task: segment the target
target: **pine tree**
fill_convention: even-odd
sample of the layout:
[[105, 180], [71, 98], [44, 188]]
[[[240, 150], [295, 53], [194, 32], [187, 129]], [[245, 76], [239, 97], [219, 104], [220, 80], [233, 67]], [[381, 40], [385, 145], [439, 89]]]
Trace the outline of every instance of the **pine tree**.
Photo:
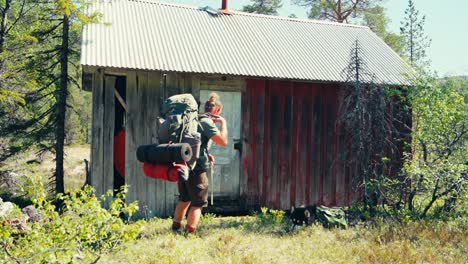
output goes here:
[[431, 40], [426, 36], [424, 32], [425, 16], [420, 17], [419, 11], [415, 7], [413, 0], [409, 0], [407, 9], [405, 11], [405, 16], [404, 20], [400, 29], [401, 34], [404, 38], [405, 48], [404, 53], [408, 59], [411, 66], [421, 67], [427, 65], [426, 56], [426, 49], [430, 46]]
[[363, 18], [363, 24], [367, 26], [389, 45], [393, 50], [399, 54], [403, 54], [404, 41], [402, 36], [398, 34], [389, 31], [388, 27], [390, 20], [385, 13], [385, 9], [381, 6], [376, 6], [371, 8], [364, 13]]
[[21, 149], [21, 144], [11, 144], [10, 139], [15, 139], [16, 142], [20, 141], [19, 135], [16, 135], [15, 130], [8, 129], [18, 124], [19, 119], [26, 116], [30, 117], [32, 112], [26, 107], [27, 93], [37, 88], [36, 84], [33, 80], [36, 76], [34, 71], [25, 70], [28, 68], [28, 59], [37, 41], [31, 34], [36, 25], [34, 8], [36, 3], [25, 0], [21, 1], [5, 0], [0, 3], [0, 161], [12, 155]]
[[294, 0], [293, 2], [298, 5], [303, 6], [310, 7], [309, 18], [314, 19], [328, 20], [340, 23], [348, 22], [349, 17], [360, 17], [366, 12], [370, 9], [378, 5], [381, 0]]
[[246, 5], [244, 6], [242, 11], [250, 13], [264, 14], [267, 15], [278, 15], [278, 11], [282, 6], [282, 0], [252, 0], [253, 3], [250, 5]]
[[64, 0], [66, 1], [53, 2], [43, 7], [53, 11], [54, 16], [48, 15], [49, 27], [45, 29], [56, 42], [54, 47], [47, 52], [52, 60], [44, 60], [42, 65], [54, 73], [52, 77], [55, 83], [55, 87], [54, 94], [56, 103], [50, 117], [54, 128], [54, 144], [55, 160], [56, 164], [54, 177], [56, 194], [65, 192], [64, 183], [64, 152], [65, 136], [66, 114], [68, 105], [67, 101], [69, 93], [69, 85], [74, 84], [79, 87], [78, 81], [70, 73], [69, 65], [78, 69], [78, 52], [73, 49], [79, 41], [79, 34], [76, 33], [82, 23], [96, 22], [99, 16], [98, 14], [85, 15], [84, 10], [88, 3], [84, 2], [78, 2], [71, 0]]
[[[24, 50], [25, 46], [29, 44], [27, 31], [24, 27], [24, 22], [28, 16], [26, 11], [30, 5], [26, 3], [26, 0], [21, 1], [5, 0], [0, 3], [0, 113], [3, 117], [9, 109], [16, 107], [16, 104], [24, 105], [24, 99], [20, 89], [26, 85], [21, 81], [25, 79], [19, 70], [23, 63], [18, 59], [20, 58], [18, 50]], [[2, 121], [0, 117], [0, 122]]]

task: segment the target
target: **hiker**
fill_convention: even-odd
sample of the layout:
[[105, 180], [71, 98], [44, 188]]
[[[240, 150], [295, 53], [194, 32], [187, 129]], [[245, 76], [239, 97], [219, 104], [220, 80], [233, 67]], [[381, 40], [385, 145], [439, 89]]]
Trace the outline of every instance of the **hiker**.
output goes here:
[[[227, 127], [225, 119], [221, 116], [222, 106], [219, 97], [216, 93], [211, 93], [204, 107], [205, 113], [199, 116], [199, 124], [198, 131], [201, 135], [201, 145], [200, 156], [193, 171], [190, 174], [188, 181], [178, 181], [178, 188], [180, 196], [179, 201], [176, 207], [172, 226], [172, 230], [177, 231], [182, 227], [182, 221], [189, 207], [191, 207], [187, 217], [187, 223], [184, 230], [188, 233], [195, 233], [202, 212], [202, 208], [208, 206], [208, 181], [207, 172], [210, 167], [214, 165], [214, 157], [208, 153], [212, 141], [218, 145], [225, 147], [228, 143], [228, 136]], [[220, 129], [218, 129], [215, 123], [220, 123]]]

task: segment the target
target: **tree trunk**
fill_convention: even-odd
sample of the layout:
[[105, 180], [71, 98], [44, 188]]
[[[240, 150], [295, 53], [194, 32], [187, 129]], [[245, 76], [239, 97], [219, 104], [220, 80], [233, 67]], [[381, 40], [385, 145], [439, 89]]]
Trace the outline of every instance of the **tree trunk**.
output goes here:
[[85, 143], [87, 144], [91, 143], [89, 141], [89, 114], [87, 114], [86, 117], [86, 123], [85, 138]]
[[4, 9], [3, 7], [2, 10], [1, 16], [0, 31], [0, 54], [4, 52], [5, 50], [5, 37], [6, 37], [8, 13], [11, 6], [11, 0], [6, 0]]
[[337, 15], [337, 22], [339, 23], [343, 23], [344, 21], [344, 19], [341, 12], [341, 0], [339, 0], [337, 4], [337, 9], [336, 13]]
[[64, 193], [64, 170], [63, 166], [64, 160], [64, 151], [65, 129], [66, 103], [68, 91], [67, 92], [68, 78], [68, 57], [69, 49], [68, 45], [69, 33], [69, 17], [65, 14], [63, 18], [62, 42], [61, 46], [60, 63], [60, 82], [57, 113], [56, 145], [55, 147], [56, 153], [56, 193]]

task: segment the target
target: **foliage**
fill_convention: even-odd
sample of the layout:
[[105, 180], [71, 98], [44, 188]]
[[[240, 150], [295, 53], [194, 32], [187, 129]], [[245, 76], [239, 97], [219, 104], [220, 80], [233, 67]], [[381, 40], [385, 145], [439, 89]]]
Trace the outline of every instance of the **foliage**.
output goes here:
[[413, 113], [413, 151], [412, 159], [408, 160], [405, 170], [411, 183], [407, 202], [410, 210], [418, 217], [425, 217], [432, 206], [437, 205], [438, 210], [452, 211], [459, 199], [465, 199], [468, 179], [468, 128], [468, 106], [465, 100], [468, 89], [468, 82], [458, 84], [450, 80], [439, 81], [429, 77], [423, 77], [418, 79], [415, 86], [411, 90], [411, 98]]
[[428, 62], [426, 59], [426, 49], [430, 46], [431, 40], [425, 35], [424, 30], [425, 16], [420, 17], [419, 12], [415, 7], [413, 0], [408, 0], [408, 6], [405, 11], [405, 15], [404, 19], [401, 24], [400, 30], [402, 35], [404, 39], [404, 54], [408, 59], [411, 66], [424, 68]]
[[404, 41], [403, 36], [396, 34], [392, 32], [389, 32], [388, 27], [390, 20], [385, 14], [385, 9], [381, 6], [376, 6], [368, 9], [363, 15], [363, 24], [367, 26], [389, 45], [393, 50], [399, 54], [402, 54], [404, 47]]
[[[126, 225], [121, 217], [124, 213], [129, 218], [137, 209], [136, 202], [128, 205], [124, 203], [126, 188], [122, 190], [114, 199], [110, 193], [99, 198], [95, 196], [93, 188], [87, 186], [84, 190], [57, 196], [57, 202], [63, 206], [56, 208], [53, 201], [49, 200], [43, 186], [35, 176], [27, 189], [32, 198], [34, 206], [43, 212], [43, 217], [37, 222], [28, 224], [25, 232], [5, 224], [0, 225], [0, 241], [2, 248], [0, 255], [0, 259], [5, 262], [15, 262], [19, 263], [30, 262], [42, 263], [49, 262], [56, 262], [61, 263], [79, 261], [89, 262], [98, 260], [104, 254], [117, 249], [121, 243], [134, 240], [140, 232], [140, 223]], [[105, 209], [100, 206], [106, 201], [109, 201], [109, 209]]]
[[206, 213], [201, 216], [200, 221], [202, 223], [202, 227], [204, 225], [212, 225], [214, 220], [216, 216], [215, 214], [210, 213]]
[[255, 215], [255, 221], [246, 226], [251, 229], [266, 232], [280, 233], [284, 233], [289, 231], [289, 220], [285, 216], [285, 212], [281, 210], [270, 209], [266, 207], [262, 207], [259, 213]]
[[11, 91], [5, 90], [7, 89], [0, 88], [0, 107], [2, 107], [3, 108], [8, 106], [8, 104], [15, 103], [21, 104], [25, 104], [25, 102], [22, 94], [17, 92]]
[[[23, 69], [28, 66], [26, 58], [32, 51], [37, 40], [30, 34], [36, 25], [34, 13], [30, 12], [30, 7], [34, 5], [28, 1], [19, 1], [5, 0], [0, 3], [0, 132], [3, 132], [5, 128], [8, 124], [14, 123], [19, 114], [17, 109], [22, 109], [26, 102], [25, 93], [34, 86], [34, 82], [30, 80], [35, 77], [34, 72], [28, 72]], [[7, 152], [12, 151], [15, 147], [7, 149], [5, 140], [3, 140], [3, 133], [0, 133], [0, 140], [2, 140], [0, 151], [0, 159], [3, 152]]]
[[27, 45], [34, 41], [29, 35], [29, 31], [24, 21], [31, 19], [26, 7], [27, 5], [25, 0], [21, 1], [5, 0], [0, 3], [0, 113], [7, 111], [9, 107], [12, 107], [16, 104], [24, 105], [24, 98], [21, 93], [12, 89], [12, 86], [25, 85], [24, 75], [17, 71], [25, 64], [17, 51], [19, 49], [27, 49]]
[[[402, 221], [407, 221], [413, 219], [436, 218], [446, 219], [451, 217], [466, 216], [466, 190], [468, 179], [468, 155], [467, 148], [468, 108], [466, 103], [468, 82], [461, 80], [453, 80], [449, 79], [439, 80], [429, 76], [423, 75], [414, 81], [414, 86], [408, 88], [398, 97], [405, 106], [411, 106], [412, 122], [400, 122], [406, 130], [411, 131], [411, 148], [406, 151], [404, 165], [397, 174], [375, 178], [371, 183], [370, 187], [378, 189], [382, 199], [381, 212], [383, 216], [391, 216]], [[394, 116], [393, 124], [397, 123], [398, 117]]]
[[91, 109], [92, 103], [91, 92], [83, 91], [79, 87], [73, 86], [69, 88], [70, 98], [70, 103], [71, 107], [69, 109], [66, 113], [65, 140], [67, 145], [72, 144], [89, 144], [90, 140], [89, 133], [91, 121]]
[[360, 17], [367, 12], [378, 5], [381, 0], [294, 0], [293, 2], [298, 5], [310, 7], [310, 10], [308, 16], [312, 19], [317, 19], [328, 20], [341, 23], [348, 22], [349, 18], [353, 17], [355, 18]]
[[278, 15], [278, 11], [282, 6], [282, 0], [250, 0], [253, 2], [252, 4], [243, 6], [243, 7], [242, 11], [250, 13], [264, 14], [267, 15]]

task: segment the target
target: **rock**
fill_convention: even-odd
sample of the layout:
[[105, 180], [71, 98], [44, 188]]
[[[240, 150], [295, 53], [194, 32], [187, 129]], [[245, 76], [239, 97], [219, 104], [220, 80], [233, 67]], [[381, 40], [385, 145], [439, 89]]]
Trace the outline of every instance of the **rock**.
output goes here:
[[22, 176], [12, 171], [8, 170], [4, 171], [0, 171], [0, 191], [11, 193], [16, 193], [20, 188], [21, 183], [20, 179]]
[[42, 211], [39, 210], [34, 207], [35, 206], [30, 205], [22, 209], [22, 213], [28, 216], [28, 221], [31, 222], [36, 222], [40, 221], [43, 217], [43, 215]]
[[18, 218], [14, 218], [6, 221], [7, 224], [14, 228], [18, 229], [21, 234], [27, 233], [27, 232], [31, 231], [31, 228], [26, 224], [27, 220], [25, 217], [22, 217]]
[[[32, 229], [27, 225], [27, 222], [30, 217], [28, 214], [20, 214], [19, 210], [15, 204], [11, 202], [0, 202], [0, 225], [7, 225], [12, 227], [18, 230], [18, 234], [23, 234], [28, 232]], [[33, 216], [36, 218], [38, 216]]]
[[13, 203], [9, 202], [4, 202], [0, 203], [0, 219], [6, 219], [10, 216], [9, 215], [13, 213], [15, 206]]

